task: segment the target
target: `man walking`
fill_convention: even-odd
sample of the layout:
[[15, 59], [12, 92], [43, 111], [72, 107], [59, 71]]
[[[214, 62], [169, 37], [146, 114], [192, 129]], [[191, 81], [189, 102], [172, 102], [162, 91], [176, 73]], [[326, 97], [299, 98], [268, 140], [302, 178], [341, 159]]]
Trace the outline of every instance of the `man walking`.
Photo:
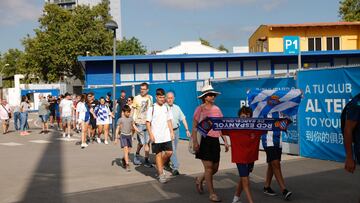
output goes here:
[[40, 134], [47, 134], [48, 132], [48, 127], [49, 111], [49, 107], [50, 105], [46, 98], [46, 97], [43, 96], [43, 94], [39, 94], [39, 102], [38, 111], [39, 117], [42, 123], [42, 132], [41, 130]]
[[141, 164], [140, 157], [140, 151], [144, 145], [145, 156], [145, 160], [144, 165], [146, 167], [152, 167], [151, 163], [149, 161], [149, 154], [150, 148], [149, 144], [150, 140], [148, 132], [146, 128], [146, 118], [148, 109], [152, 106], [152, 102], [153, 100], [152, 96], [148, 95], [149, 88], [147, 83], [144, 83], [140, 84], [140, 95], [135, 96], [132, 107], [134, 108], [134, 111], [133, 118], [137, 128], [138, 128], [139, 132], [137, 132], [138, 145], [137, 147], [136, 154], [134, 158], [134, 163], [135, 165], [139, 165]]
[[356, 164], [360, 164], [360, 94], [356, 95], [345, 107], [341, 115], [341, 124], [342, 132], [344, 136], [344, 141], [346, 157], [345, 162], [345, 170], [351, 173], [354, 173], [356, 166]]
[[160, 183], [166, 183], [167, 179], [163, 171], [164, 164], [168, 162], [172, 154], [172, 140], [174, 139], [174, 135], [172, 123], [172, 114], [168, 107], [165, 104], [165, 91], [160, 88], [156, 90], [156, 102], [153, 106], [148, 109], [147, 113], [146, 124], [152, 144], [152, 150], [156, 155], [156, 165], [158, 173]]
[[71, 94], [67, 93], [65, 94], [65, 98], [61, 101], [59, 106], [62, 123], [63, 131], [63, 138], [64, 136], [65, 138], [67, 133], [67, 137], [70, 138], [71, 130], [71, 126], [73, 111], [73, 104], [71, 96]]
[[179, 175], [179, 163], [177, 157], [177, 147], [179, 139], [180, 129], [180, 122], [183, 122], [184, 128], [185, 128], [187, 137], [191, 136], [186, 119], [181, 109], [178, 105], [174, 104], [175, 98], [174, 93], [172, 92], [168, 92], [166, 96], [167, 105], [173, 116], [172, 123], [174, 134], [174, 141], [173, 139], [172, 144], [173, 152], [171, 158], [171, 162], [170, 166], [172, 170], [172, 175]]

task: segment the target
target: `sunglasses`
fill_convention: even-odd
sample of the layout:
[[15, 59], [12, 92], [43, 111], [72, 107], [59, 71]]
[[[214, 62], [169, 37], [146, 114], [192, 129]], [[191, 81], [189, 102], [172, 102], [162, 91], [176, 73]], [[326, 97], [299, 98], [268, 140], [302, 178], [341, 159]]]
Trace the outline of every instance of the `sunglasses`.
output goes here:
[[210, 94], [206, 94], [206, 96], [215, 97], [216, 97], [216, 94], [212, 93], [208, 93]]

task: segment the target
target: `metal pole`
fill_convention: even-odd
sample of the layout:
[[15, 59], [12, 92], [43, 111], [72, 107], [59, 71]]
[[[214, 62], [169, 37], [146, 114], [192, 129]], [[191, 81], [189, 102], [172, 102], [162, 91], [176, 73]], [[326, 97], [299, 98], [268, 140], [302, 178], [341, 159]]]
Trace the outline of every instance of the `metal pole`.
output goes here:
[[115, 113], [113, 120], [112, 127], [112, 137], [113, 141], [115, 140], [116, 136], [115, 137], [116, 126], [116, 122], [115, 118], [116, 112], [115, 104], [116, 98], [116, 29], [114, 29], [113, 40], [113, 113]]
[[298, 69], [300, 72], [302, 64], [301, 61], [301, 50], [299, 50], [298, 59]]

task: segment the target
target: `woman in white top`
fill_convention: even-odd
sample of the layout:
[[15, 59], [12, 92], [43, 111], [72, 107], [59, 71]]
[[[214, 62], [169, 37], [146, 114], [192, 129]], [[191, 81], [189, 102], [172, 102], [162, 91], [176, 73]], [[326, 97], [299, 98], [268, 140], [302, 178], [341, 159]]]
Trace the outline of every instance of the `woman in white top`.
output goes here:
[[102, 96], [99, 101], [100, 103], [96, 106], [94, 111], [95, 113], [96, 122], [98, 129], [98, 135], [97, 142], [100, 143], [101, 143], [101, 139], [100, 138], [103, 131], [104, 131], [105, 140], [104, 141], [105, 144], [108, 144], [109, 129], [110, 125], [112, 122], [113, 114], [105, 103], [105, 100]]
[[0, 107], [0, 116], [2, 124], [3, 130], [3, 134], [9, 133], [8, 132], [8, 131], [11, 115], [11, 109], [9, 105], [6, 100], [2, 100], [0, 99], [1, 106]]
[[84, 148], [88, 146], [86, 142], [87, 133], [88, 125], [90, 118], [90, 112], [88, 104], [86, 102], [87, 95], [86, 94], [82, 94], [80, 100], [77, 104], [76, 111], [76, 119], [78, 123], [82, 130], [81, 129], [82, 134], [81, 139], [81, 148]]

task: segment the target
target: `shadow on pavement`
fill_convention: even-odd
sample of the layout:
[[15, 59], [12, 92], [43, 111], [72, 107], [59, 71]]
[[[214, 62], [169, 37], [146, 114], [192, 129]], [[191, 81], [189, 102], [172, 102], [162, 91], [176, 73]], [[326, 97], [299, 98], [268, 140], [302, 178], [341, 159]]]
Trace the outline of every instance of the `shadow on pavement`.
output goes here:
[[[182, 175], [180, 176], [172, 177], [168, 183], [162, 185], [157, 180], [135, 184], [131, 184], [115, 187], [104, 188], [99, 190], [94, 190], [77, 193], [68, 194], [64, 197], [67, 202], [130, 202], [152, 202], [161, 203], [169, 202], [173, 203], [194, 202], [209, 202], [208, 197], [208, 193], [205, 186], [205, 194], [200, 195], [196, 193], [195, 186], [194, 177], [190, 176]], [[323, 169], [322, 172], [312, 173], [310, 171], [303, 174], [285, 178], [286, 184], [293, 193], [293, 196], [290, 202], [308, 203], [327, 202], [345, 202], [358, 203], [360, 196], [360, 172], [358, 169], [355, 174], [346, 174], [343, 169], [328, 170]], [[239, 178], [236, 169], [222, 171], [214, 176], [215, 184], [215, 190], [224, 202], [231, 202], [232, 200], [236, 185]], [[263, 181], [251, 181], [251, 187], [255, 202], [259, 203], [264, 202], [270, 203], [285, 202], [280, 195], [273, 197], [266, 196], [262, 193]], [[283, 168], [285, 173], [294, 173], [291, 171], [296, 171], [301, 173], [302, 169], [298, 165], [306, 167], [306, 164], [313, 164], [307, 161], [291, 162], [284, 164]], [[266, 169], [266, 165], [256, 166], [254, 173], [258, 176], [264, 175]], [[148, 169], [141, 166], [144, 174], [157, 174], [154, 168]], [[275, 180], [272, 185], [273, 189], [279, 193], [279, 189]], [[247, 202], [242, 193], [241, 202]], [[140, 170], [139, 166], [136, 170]]]
[[50, 135], [52, 136], [50, 140], [52, 143], [48, 144], [33, 174], [22, 199], [20, 202], [27, 202], [31, 203], [38, 202], [52, 202], [56, 203], [60, 202], [64, 202], [63, 195], [63, 188], [62, 153], [62, 149], [61, 142], [56, 141], [57, 136], [54, 132]]

